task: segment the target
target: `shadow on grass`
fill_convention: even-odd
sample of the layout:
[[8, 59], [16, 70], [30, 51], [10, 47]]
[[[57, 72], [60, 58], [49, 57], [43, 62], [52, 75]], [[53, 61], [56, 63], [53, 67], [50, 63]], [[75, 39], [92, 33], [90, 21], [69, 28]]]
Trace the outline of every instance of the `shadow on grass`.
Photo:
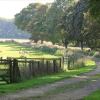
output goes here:
[[38, 56], [47, 55], [54, 55], [49, 53], [48, 53], [44, 51], [39, 50], [31, 47], [23, 46], [16, 43], [11, 43], [3, 42], [5, 43], [0, 43], [0, 45], [6, 48], [6, 47], [10, 47], [10, 50], [7, 51], [16, 51], [21, 52], [19, 51], [25, 52], [30, 55], [36, 56], [34, 55]]

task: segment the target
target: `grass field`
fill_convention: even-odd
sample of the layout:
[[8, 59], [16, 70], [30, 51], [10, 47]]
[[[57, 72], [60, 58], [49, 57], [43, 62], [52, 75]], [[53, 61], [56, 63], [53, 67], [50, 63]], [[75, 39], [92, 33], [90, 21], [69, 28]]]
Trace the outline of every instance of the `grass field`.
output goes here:
[[[41, 51], [37, 51], [30, 47], [28, 47], [22, 46], [16, 43], [0, 43], [0, 57], [5, 57], [3, 58], [8, 57], [19, 57], [24, 56], [28, 58], [54, 58], [57, 56], [51, 55], [49, 54]], [[23, 51], [25, 52], [27, 53], [23, 53]]]

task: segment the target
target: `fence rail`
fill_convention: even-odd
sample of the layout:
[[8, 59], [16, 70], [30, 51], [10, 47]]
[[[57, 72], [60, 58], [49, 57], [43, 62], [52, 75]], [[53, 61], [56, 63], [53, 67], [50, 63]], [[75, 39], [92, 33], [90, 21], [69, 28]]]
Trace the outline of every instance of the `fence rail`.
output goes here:
[[62, 59], [60, 58], [49, 59], [41, 58], [8, 58], [6, 59], [0, 58], [0, 78], [2, 78], [2, 80], [7, 82], [8, 83], [14, 83], [22, 81], [20, 80], [25, 80], [33, 77], [38, 75], [42, 75], [47, 74], [56, 73], [60, 71], [62, 66]]

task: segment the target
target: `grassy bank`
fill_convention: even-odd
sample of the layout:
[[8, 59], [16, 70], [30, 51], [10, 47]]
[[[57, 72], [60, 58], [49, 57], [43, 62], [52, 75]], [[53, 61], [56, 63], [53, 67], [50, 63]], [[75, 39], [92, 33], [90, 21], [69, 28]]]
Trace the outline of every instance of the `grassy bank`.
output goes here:
[[72, 70], [68, 71], [55, 74], [51, 75], [44, 76], [40, 77], [36, 77], [30, 80], [19, 83], [13, 84], [0, 85], [0, 94], [8, 93], [17, 91], [18, 90], [25, 89], [33, 87], [37, 87], [41, 85], [44, 85], [48, 83], [53, 83], [53, 82], [61, 80], [67, 78], [73, 77], [74, 75], [78, 75], [83, 73], [91, 71], [94, 67], [95, 66], [95, 62], [94, 61], [90, 61], [90, 60], [86, 62], [86, 66], [80, 68], [75, 70]]
[[[96, 91], [85, 97], [83, 100], [100, 100], [100, 89]], [[100, 79], [100, 74], [96, 74], [97, 75], [91, 77], [94, 79]]]
[[98, 90], [94, 92], [88, 96], [83, 99], [84, 100], [100, 100], [100, 90]]

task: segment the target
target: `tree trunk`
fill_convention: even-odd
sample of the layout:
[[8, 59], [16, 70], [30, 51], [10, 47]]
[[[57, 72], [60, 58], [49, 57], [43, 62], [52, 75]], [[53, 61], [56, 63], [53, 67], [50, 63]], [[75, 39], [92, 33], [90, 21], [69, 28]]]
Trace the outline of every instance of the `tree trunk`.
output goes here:
[[79, 42], [81, 43], [81, 49], [83, 52], [83, 46], [84, 48], [83, 43], [83, 41]]
[[65, 48], [69, 47], [68, 46], [68, 41], [69, 40], [65, 39], [64, 44]]

